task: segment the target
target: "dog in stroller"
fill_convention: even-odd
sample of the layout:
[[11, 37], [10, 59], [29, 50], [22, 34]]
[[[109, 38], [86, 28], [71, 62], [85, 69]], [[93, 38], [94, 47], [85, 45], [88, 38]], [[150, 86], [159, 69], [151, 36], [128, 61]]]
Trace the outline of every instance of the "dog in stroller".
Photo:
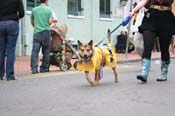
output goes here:
[[78, 58], [76, 51], [72, 46], [72, 41], [66, 40], [66, 34], [68, 30], [68, 26], [65, 24], [56, 23], [52, 25], [51, 26], [51, 32], [52, 38], [51, 42], [50, 57], [50, 65], [54, 65], [59, 67], [61, 71], [65, 71], [70, 69], [72, 67], [71, 60], [73, 55], [76, 55]]

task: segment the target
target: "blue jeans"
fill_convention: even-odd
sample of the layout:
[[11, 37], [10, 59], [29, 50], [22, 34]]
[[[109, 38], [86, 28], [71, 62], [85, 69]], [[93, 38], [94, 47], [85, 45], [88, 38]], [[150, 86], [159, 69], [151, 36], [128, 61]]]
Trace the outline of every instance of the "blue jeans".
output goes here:
[[[0, 21], [0, 77], [4, 77], [6, 71], [6, 76], [7, 80], [14, 79], [14, 72], [15, 56], [15, 52], [17, 40], [19, 32], [19, 23], [17, 21], [9, 20], [7, 21]], [[4, 58], [7, 57], [6, 59]]]
[[43, 70], [48, 70], [50, 62], [49, 63], [50, 59], [50, 50], [51, 40], [50, 42], [51, 38], [51, 35], [49, 30], [45, 31], [34, 34], [33, 39], [33, 45], [31, 59], [31, 70], [34, 71], [38, 71], [38, 64], [39, 52], [42, 47], [42, 55], [43, 53], [42, 63], [40, 67], [40, 71]]

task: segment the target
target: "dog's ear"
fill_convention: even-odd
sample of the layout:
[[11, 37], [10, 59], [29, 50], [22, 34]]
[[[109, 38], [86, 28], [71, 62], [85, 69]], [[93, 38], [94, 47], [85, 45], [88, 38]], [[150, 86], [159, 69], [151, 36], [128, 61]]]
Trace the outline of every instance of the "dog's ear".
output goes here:
[[93, 40], [90, 40], [88, 44], [89, 46], [93, 46]]
[[81, 42], [78, 40], [77, 42], [79, 46], [82, 46], [82, 42]]

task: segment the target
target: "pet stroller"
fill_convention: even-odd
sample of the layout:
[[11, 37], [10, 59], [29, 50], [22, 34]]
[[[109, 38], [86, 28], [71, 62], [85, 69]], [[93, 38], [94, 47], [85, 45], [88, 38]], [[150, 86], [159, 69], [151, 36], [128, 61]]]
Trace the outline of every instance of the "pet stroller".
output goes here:
[[72, 46], [71, 41], [66, 40], [66, 34], [68, 30], [68, 26], [65, 24], [60, 24], [56, 23], [51, 26], [51, 32], [52, 38], [51, 42], [50, 57], [50, 65], [54, 65], [59, 67], [61, 71], [64, 71], [69, 70], [72, 66], [71, 62], [72, 56], [77, 54], [73, 47]]

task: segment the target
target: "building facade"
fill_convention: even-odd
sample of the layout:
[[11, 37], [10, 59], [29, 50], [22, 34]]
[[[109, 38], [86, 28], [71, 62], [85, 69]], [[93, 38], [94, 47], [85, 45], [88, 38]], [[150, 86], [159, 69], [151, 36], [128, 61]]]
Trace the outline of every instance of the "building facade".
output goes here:
[[[128, 13], [127, 6], [125, 6], [126, 1], [120, 0], [49, 0], [49, 5], [54, 11], [60, 23], [65, 23], [69, 26], [68, 32], [66, 36], [67, 39], [71, 38], [75, 41], [75, 45], [77, 44], [77, 40], [79, 40], [83, 42], [87, 42], [91, 40], [93, 40], [94, 44], [105, 38], [107, 34], [107, 30], [109, 29], [113, 30], [115, 27], [119, 25], [125, 16], [126, 12]], [[24, 18], [20, 21], [21, 30], [18, 41], [16, 53], [18, 56], [25, 55], [31, 55], [32, 46], [33, 34], [33, 28], [31, 25], [30, 20], [31, 12], [32, 8], [38, 5], [39, 5], [39, 0], [23, 0], [25, 6], [26, 14]], [[116, 36], [123, 28], [124, 27], [120, 27], [112, 36], [113, 40], [113, 44], [115, 44], [116, 40]]]

